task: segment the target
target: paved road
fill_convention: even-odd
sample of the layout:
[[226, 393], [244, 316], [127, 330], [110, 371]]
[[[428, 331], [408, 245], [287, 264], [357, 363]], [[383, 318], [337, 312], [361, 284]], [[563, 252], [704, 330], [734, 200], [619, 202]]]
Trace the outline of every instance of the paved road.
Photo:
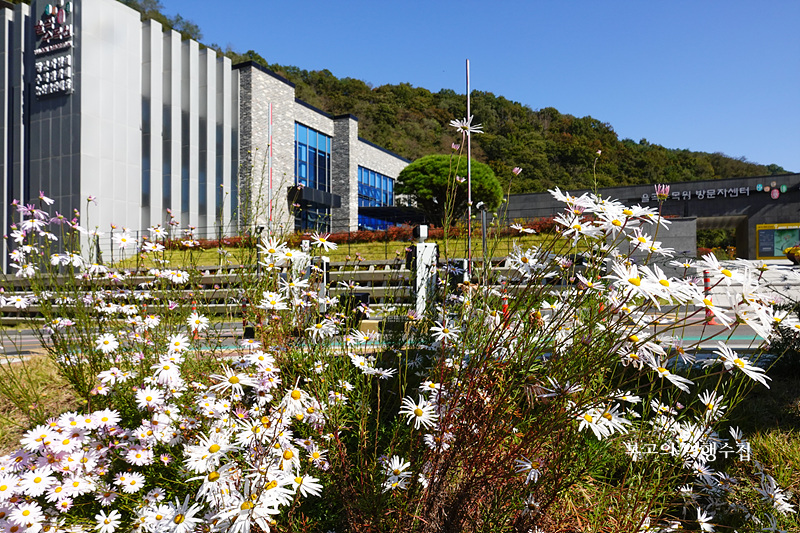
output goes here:
[[[749, 352], [758, 351], [763, 341], [747, 326], [740, 326], [734, 331], [728, 330], [720, 326], [709, 326], [697, 325], [682, 328], [678, 331], [665, 333], [677, 336], [682, 336], [686, 347], [694, 347], [696, 351], [711, 353], [717, 346], [718, 341], [723, 341], [732, 349], [743, 352]], [[4, 330], [0, 339], [0, 362], [4, 356], [11, 361], [36, 353], [43, 353], [42, 347], [34, 331], [27, 329], [22, 330]], [[242, 330], [240, 322], [221, 325], [220, 334], [226, 347], [234, 347], [237, 340], [242, 338]], [[667, 325], [659, 325], [649, 329], [658, 333], [667, 332]]]
[[39, 340], [33, 330], [14, 330], [6, 329], [2, 331], [0, 339], [0, 361], [4, 358], [11, 363], [21, 357], [27, 356], [36, 353], [41, 353], [43, 350]]
[[[680, 333], [684, 338], [685, 346], [692, 346], [702, 339], [708, 339], [699, 343], [699, 351], [709, 352], [715, 348], [719, 340], [723, 340], [733, 349], [741, 351], [757, 351], [761, 344], [761, 339], [757, 337], [751, 329], [745, 326], [739, 326], [733, 333], [719, 326], [702, 326], [698, 325], [682, 329]], [[778, 302], [800, 301], [800, 267], [793, 267], [788, 260], [775, 260], [766, 262], [771, 268], [762, 275], [769, 292]], [[0, 361], [3, 354], [11, 359], [43, 351], [40, 343], [32, 330], [15, 330], [7, 329], [0, 331]], [[734, 284], [729, 286], [719, 283], [711, 290], [712, 300], [718, 305], [727, 306], [738, 298], [737, 293], [741, 293], [741, 285]], [[221, 335], [230, 339], [230, 346], [235, 344], [234, 339], [242, 336], [241, 323], [226, 323], [221, 326]], [[722, 262], [730, 269], [743, 268], [746, 262], [740, 261]], [[757, 262], [748, 262], [752, 268]], [[662, 327], [657, 327], [657, 331], [662, 331]]]

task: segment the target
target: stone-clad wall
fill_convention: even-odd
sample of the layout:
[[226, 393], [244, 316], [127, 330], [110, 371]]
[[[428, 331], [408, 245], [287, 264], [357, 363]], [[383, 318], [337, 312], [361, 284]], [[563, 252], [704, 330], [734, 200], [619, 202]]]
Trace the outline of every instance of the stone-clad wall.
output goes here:
[[341, 197], [341, 208], [332, 210], [331, 223], [332, 232], [352, 231], [356, 230], [358, 221], [357, 174], [357, 164], [354, 151], [358, 143], [358, 121], [353, 115], [344, 115], [334, 118], [335, 134], [333, 138], [332, 171], [332, 191]]
[[358, 165], [383, 174], [396, 180], [399, 173], [411, 162], [388, 151], [359, 137], [356, 146], [355, 157]]
[[358, 136], [358, 119], [351, 115], [335, 116], [335, 134], [333, 142], [334, 158], [332, 181], [333, 191], [341, 197], [341, 208], [333, 210], [331, 230], [335, 232], [340, 231], [354, 231], [358, 229], [358, 170], [359, 166], [381, 173], [396, 180], [401, 170], [407, 166], [409, 161], [363, 139]]
[[331, 137], [333, 137], [335, 131], [333, 118], [329, 115], [320, 110], [314, 108], [295, 98], [295, 113], [294, 120], [308, 127]]
[[[396, 182], [400, 172], [411, 162], [388, 151], [359, 137], [355, 146], [355, 153], [356, 167], [359, 166], [378, 172], [395, 180]], [[357, 187], [357, 168], [356, 173], [353, 178], [354, 187]], [[354, 219], [357, 225], [357, 213]], [[357, 207], [357, 195], [355, 204]], [[396, 197], [395, 198], [395, 206], [397, 204]]]
[[[294, 228], [287, 197], [287, 189], [294, 185], [294, 158], [295, 142], [294, 138], [295, 108], [294, 85], [282, 78], [251, 62], [237, 66], [240, 78], [240, 193], [243, 223], [250, 226], [260, 225], [272, 228], [274, 232], [290, 231]], [[272, 184], [271, 189], [268, 159], [270, 148], [269, 128], [270, 120], [270, 103], [272, 107]]]

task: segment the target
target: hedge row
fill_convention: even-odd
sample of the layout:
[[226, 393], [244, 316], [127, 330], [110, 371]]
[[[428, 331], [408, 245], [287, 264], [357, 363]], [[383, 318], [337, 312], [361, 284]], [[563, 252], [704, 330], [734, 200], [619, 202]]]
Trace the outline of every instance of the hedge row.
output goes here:
[[[351, 232], [339, 232], [330, 234], [327, 240], [339, 244], [351, 244], [377, 242], [408, 241], [413, 241], [413, 227], [408, 225], [392, 226], [385, 230], [362, 230]], [[220, 247], [251, 248], [259, 241], [255, 235], [242, 235], [220, 239], [203, 239], [195, 241], [195, 247], [203, 249], [215, 249]], [[538, 233], [551, 233], [556, 229], [553, 217], [527, 221], [519, 223], [522, 227], [532, 229]], [[293, 247], [299, 246], [301, 241], [311, 238], [312, 233], [308, 232], [290, 234], [286, 240], [289, 245]], [[514, 236], [519, 234], [519, 230], [508, 227], [490, 229], [490, 235], [499, 237]], [[449, 237], [457, 238], [466, 236], [466, 228], [461, 226], [454, 226], [449, 229]], [[429, 239], [442, 239], [444, 235], [444, 228], [429, 227]], [[183, 239], [172, 239], [165, 243], [167, 248], [174, 249], [184, 248]], [[473, 225], [473, 235], [480, 234], [480, 225]]]

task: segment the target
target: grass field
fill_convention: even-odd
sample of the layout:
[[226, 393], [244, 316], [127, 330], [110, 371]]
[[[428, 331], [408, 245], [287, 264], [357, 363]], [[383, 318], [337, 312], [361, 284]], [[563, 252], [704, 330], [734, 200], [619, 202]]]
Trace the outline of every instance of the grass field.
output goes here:
[[[238, 248], [226, 247], [221, 254], [218, 249], [195, 249], [168, 250], [157, 255], [150, 254], [138, 259], [138, 265], [146, 268], [158, 266], [181, 267], [188, 265], [197, 265], [198, 267], [247, 264], [255, 262], [256, 250], [249, 248]], [[347, 243], [339, 245], [337, 249], [324, 252], [314, 250], [315, 255], [325, 255], [335, 262], [366, 260], [404, 260], [406, 249], [414, 245], [413, 241], [388, 241], [387, 242]], [[524, 249], [534, 246], [551, 246], [553, 239], [553, 235], [522, 235], [511, 237], [503, 237], [487, 241], [487, 257], [492, 258], [503, 258], [513, 251], [516, 244]], [[425, 242], [434, 242], [438, 244], [441, 258], [466, 258], [469, 246], [466, 239], [459, 238], [446, 241], [432, 239]], [[132, 268], [137, 265], [137, 257], [128, 255], [120, 257], [119, 251], [115, 257], [117, 267]], [[472, 255], [474, 259], [481, 260], [484, 254], [482, 240], [479, 236], [472, 241]], [[569, 242], [560, 239], [556, 244], [556, 252], [565, 254], [581, 250], [572, 248]]]

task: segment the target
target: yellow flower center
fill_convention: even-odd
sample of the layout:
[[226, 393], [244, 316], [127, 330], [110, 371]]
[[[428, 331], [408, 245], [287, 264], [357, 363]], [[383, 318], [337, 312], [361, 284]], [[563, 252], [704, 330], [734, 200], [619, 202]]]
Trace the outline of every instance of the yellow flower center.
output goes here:
[[238, 377], [234, 375], [229, 378], [228, 382], [232, 384], [238, 384], [240, 381]]
[[291, 394], [291, 398], [296, 401], [300, 399], [302, 395], [300, 391], [296, 390], [293, 390]]
[[415, 408], [413, 412], [415, 416], [420, 417], [423, 415], [423, 410], [419, 408]]
[[730, 270], [726, 269], [722, 269], [721, 272], [721, 273], [727, 277], [731, 277], [732, 276], [732, 272]]
[[178, 514], [174, 517], [173, 522], [176, 524], [180, 524], [185, 520], [185, 516], [182, 514]]
[[745, 362], [740, 358], [738, 358], [738, 357], [733, 360], [734, 364], [739, 367], [742, 368], [745, 366]]
[[288, 461], [292, 459], [294, 455], [292, 451], [290, 450], [285, 450], [283, 454], [283, 459]]
[[633, 277], [628, 279], [629, 283], [630, 283], [635, 286], [640, 286], [641, 282], [641, 278], [639, 277]]
[[586, 413], [583, 417], [588, 423], [592, 423], [593, 422], [593, 418], [591, 415], [587, 414]]
[[669, 281], [665, 279], [663, 279], [659, 280], [659, 282], [662, 286], [667, 287], [670, 285]]
[[209, 447], [209, 452], [214, 453], [218, 452], [221, 449], [220, 445], [216, 444], [214, 444]]
[[254, 505], [253, 503], [249, 501], [246, 501], [242, 503], [240, 507], [240, 510], [246, 510], [253, 509]]

